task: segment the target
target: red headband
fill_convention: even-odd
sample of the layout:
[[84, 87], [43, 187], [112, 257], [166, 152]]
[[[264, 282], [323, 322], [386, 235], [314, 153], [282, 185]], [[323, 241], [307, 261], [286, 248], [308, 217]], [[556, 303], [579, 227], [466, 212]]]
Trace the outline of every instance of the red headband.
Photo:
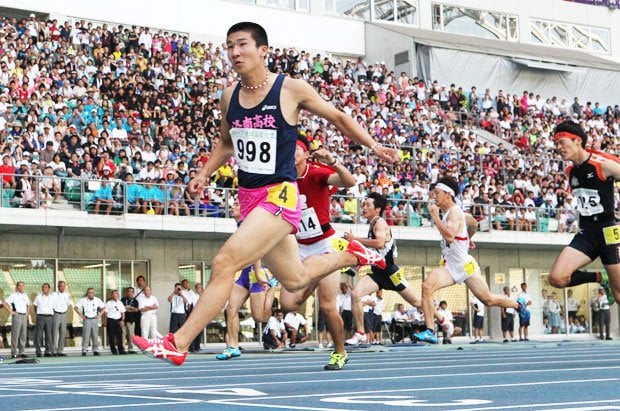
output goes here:
[[555, 134], [553, 139], [556, 141], [563, 138], [567, 138], [575, 140], [584, 140], [580, 136], [570, 132], [559, 132]]
[[305, 152], [309, 151], [309, 147], [302, 141], [298, 139], [296, 142], [296, 145], [300, 147]]

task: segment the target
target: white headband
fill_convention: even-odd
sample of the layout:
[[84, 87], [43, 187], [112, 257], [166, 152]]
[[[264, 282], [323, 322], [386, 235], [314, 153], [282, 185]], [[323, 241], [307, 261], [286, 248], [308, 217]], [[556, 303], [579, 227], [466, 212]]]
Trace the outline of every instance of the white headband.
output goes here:
[[448, 193], [455, 197], [456, 195], [453, 189], [446, 185], [442, 183], [439, 183], [434, 187]]

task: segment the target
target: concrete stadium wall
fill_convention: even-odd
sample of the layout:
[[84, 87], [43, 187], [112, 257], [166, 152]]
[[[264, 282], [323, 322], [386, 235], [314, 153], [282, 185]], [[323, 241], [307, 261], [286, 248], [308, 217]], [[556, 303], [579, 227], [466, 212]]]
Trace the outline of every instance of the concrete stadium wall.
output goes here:
[[620, 10], [615, 10], [600, 6], [594, 6], [569, 2], [562, 0], [506, 0], [502, 1], [488, 0], [423, 0], [419, 2], [420, 29], [432, 30], [432, 3], [438, 3], [477, 9], [496, 11], [518, 15], [520, 39], [521, 43], [530, 43], [530, 19], [540, 19], [579, 24], [610, 29], [611, 49], [611, 56], [616, 60], [620, 60]]
[[218, 44], [224, 41], [227, 29], [233, 24], [242, 21], [254, 21], [264, 26], [270, 38], [270, 43], [275, 46], [294, 46], [299, 50], [324, 50], [335, 53], [353, 55], [364, 55], [364, 23], [358, 20], [346, 19], [323, 15], [323, 2], [314, 0], [311, 5], [312, 12], [295, 12], [274, 8], [229, 1], [213, 0], [198, 2], [155, 0], [137, 0], [133, 1], [113, 0], [102, 2], [86, 2], [75, 0], [65, 0], [57, 2], [43, 2], [39, 0], [1, 0], [0, 6], [46, 13], [62, 22], [68, 17], [88, 19], [153, 27], [189, 33], [197, 40], [211, 40]]
[[[163, 303], [158, 315], [158, 330], [168, 330], [169, 314], [165, 302], [173, 284], [178, 280], [178, 264], [190, 261], [211, 261], [227, 234], [221, 239], [175, 239], [159, 237], [149, 232], [144, 239], [139, 237], [125, 237], [120, 231], [118, 236], [52, 235], [28, 234], [28, 226], [21, 230], [13, 230], [0, 236], [0, 257], [54, 258], [71, 259], [149, 260], [151, 280], [154, 295]], [[477, 259], [481, 267], [488, 267], [490, 288], [494, 292], [501, 293], [502, 287], [508, 284], [497, 284], [493, 281], [495, 273], [508, 273], [510, 269], [527, 268], [531, 275], [527, 277], [531, 296], [540, 295], [540, 286], [537, 282], [539, 272], [547, 272], [551, 266], [560, 249], [559, 246], [540, 249], [533, 249], [525, 243], [517, 247], [505, 248], [482, 243], [472, 253]], [[398, 244], [399, 250], [398, 263], [402, 266], [408, 265], [429, 267], [437, 266], [440, 256], [440, 249], [436, 242], [399, 239]], [[499, 338], [500, 311], [496, 307], [487, 311], [487, 325], [485, 329], [492, 338]], [[612, 311], [612, 332], [618, 333], [619, 327], [618, 310], [617, 306]], [[532, 324], [533, 334], [535, 329], [540, 329], [540, 324]], [[359, 232], [363, 231], [364, 226], [359, 226]]]

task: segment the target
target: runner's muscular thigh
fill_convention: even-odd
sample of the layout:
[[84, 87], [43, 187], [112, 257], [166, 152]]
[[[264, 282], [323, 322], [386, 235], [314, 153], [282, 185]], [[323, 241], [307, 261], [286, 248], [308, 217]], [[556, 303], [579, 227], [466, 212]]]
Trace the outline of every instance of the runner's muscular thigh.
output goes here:
[[288, 236], [291, 230], [291, 225], [279, 217], [272, 214], [260, 207], [257, 207], [249, 213], [244, 221], [225, 243], [220, 250], [218, 254], [223, 254], [229, 257], [232, 261], [232, 267], [235, 272], [245, 267], [261, 258], [285, 238]]

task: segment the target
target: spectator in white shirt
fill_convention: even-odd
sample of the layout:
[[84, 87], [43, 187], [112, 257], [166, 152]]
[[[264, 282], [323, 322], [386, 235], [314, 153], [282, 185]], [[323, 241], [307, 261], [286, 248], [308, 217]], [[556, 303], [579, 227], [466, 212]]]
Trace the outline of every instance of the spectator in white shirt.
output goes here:
[[381, 289], [375, 292], [375, 305], [373, 311], [373, 319], [372, 330], [373, 336], [372, 343], [376, 345], [381, 343], [381, 332], [382, 318], [384, 306], [384, 301], [382, 297], [382, 291]]
[[452, 313], [448, 306], [447, 302], [443, 299], [439, 304], [438, 312], [447, 320], [442, 328], [444, 336], [443, 341], [444, 344], [451, 344], [451, 337], [455, 335], [462, 335], [462, 331], [461, 327], [454, 326], [454, 318]]
[[121, 118], [117, 118], [116, 121], [116, 127], [112, 130], [111, 135], [111, 139], [118, 139], [122, 143], [127, 143], [127, 140], [128, 136], [127, 132], [123, 126]]
[[[501, 328], [503, 335], [503, 342], [508, 344], [508, 333], [512, 341], [517, 341], [514, 337], [514, 316], [515, 312], [514, 308], [501, 308]], [[510, 289], [507, 285], [503, 289], [503, 294], [510, 298]]]
[[[529, 341], [528, 337], [529, 333], [529, 326], [530, 324], [529, 319], [525, 320], [520, 317], [519, 326], [519, 341]], [[526, 303], [526, 309], [529, 310], [529, 306], [533, 303], [527, 291], [527, 285], [525, 282], [520, 284], [522, 290], [517, 297], [519, 299], [523, 299]]]
[[573, 318], [573, 319], [577, 318], [577, 313], [579, 310], [580, 305], [579, 300], [573, 297], [573, 290], [568, 289], [567, 294], [567, 299], [566, 301], [568, 314], [569, 318]]
[[99, 330], [99, 320], [105, 309], [105, 305], [102, 300], [95, 296], [94, 288], [87, 288], [86, 296], [80, 300], [74, 308], [74, 311], [79, 315], [83, 322], [82, 337], [82, 356], [86, 356], [87, 354], [89, 342], [92, 338], [92, 351], [95, 356], [99, 356], [98, 346]]
[[[362, 297], [361, 301], [363, 308], [364, 331], [367, 335], [368, 333], [367, 340], [369, 343], [373, 343], [374, 331], [374, 309], [377, 301], [375, 295], [370, 294]], [[356, 330], [357, 332], [361, 330]]]
[[279, 349], [285, 347], [287, 333], [286, 332], [286, 328], [284, 322], [284, 314], [282, 310], [276, 310], [274, 316], [270, 317], [265, 328], [263, 335], [263, 345], [265, 349]]
[[118, 290], [113, 290], [111, 293], [111, 298], [106, 302], [105, 309], [105, 314], [106, 318], [104, 324], [107, 328], [109, 343], [111, 351], [113, 355], [126, 354], [123, 345], [123, 336], [122, 332], [124, 325], [126, 310], [125, 306], [120, 299]]
[[484, 315], [485, 307], [483, 303], [474, 295], [470, 303], [470, 304], [474, 312], [473, 326], [474, 330], [474, 335], [475, 339], [474, 342], [482, 342], [482, 333], [484, 321]]
[[351, 308], [351, 293], [350, 288], [347, 283], [342, 282], [340, 285], [340, 292], [337, 297], [336, 304], [337, 308], [341, 315], [343, 320], [346, 339], [352, 337], [352, 332], [353, 320]]
[[156, 329], [157, 323], [157, 316], [156, 316], [159, 305], [157, 298], [151, 294], [151, 290], [150, 286], [145, 286], [143, 290], [144, 297], [138, 299], [139, 309], [141, 313], [141, 332], [143, 338], [152, 339], [159, 337]]
[[49, 283], [44, 283], [42, 286], [42, 292], [38, 294], [33, 303], [36, 308], [36, 325], [34, 339], [35, 350], [37, 358], [43, 356], [41, 348], [44, 337], [45, 339], [45, 357], [51, 357], [53, 352], [52, 339], [53, 315], [53, 298], [50, 292], [50, 287]]
[[[287, 313], [284, 319], [285, 326], [287, 331], [287, 335], [289, 339], [289, 347], [294, 348], [298, 343], [302, 343], [306, 341], [308, 337], [308, 330], [306, 321], [304, 317], [296, 311], [292, 311]], [[301, 330], [303, 327], [303, 331]]]

